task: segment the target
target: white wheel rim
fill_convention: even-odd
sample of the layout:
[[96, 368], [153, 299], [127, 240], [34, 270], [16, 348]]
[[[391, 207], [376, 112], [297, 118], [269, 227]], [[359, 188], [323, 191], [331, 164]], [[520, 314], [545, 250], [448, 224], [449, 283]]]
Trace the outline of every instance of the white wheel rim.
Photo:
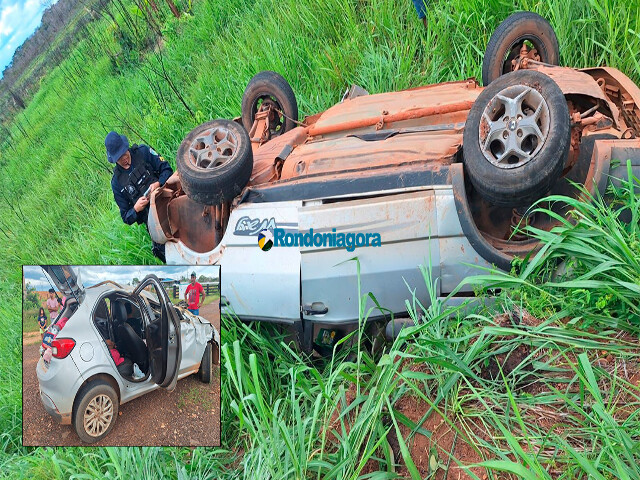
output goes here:
[[539, 153], [546, 141], [550, 130], [550, 110], [546, 101], [540, 92], [533, 88], [525, 85], [512, 85], [498, 92], [485, 108], [480, 124], [479, 134], [480, 146], [484, 157], [491, 163], [501, 169], [510, 169], [523, 166], [528, 163]]
[[111, 399], [108, 395], [102, 394], [93, 398], [89, 403], [85, 409], [83, 417], [83, 423], [85, 432], [92, 437], [98, 437], [104, 434], [109, 427], [113, 419], [113, 404]]
[[226, 163], [234, 157], [238, 149], [238, 140], [236, 135], [232, 130], [219, 126], [202, 132], [191, 144], [189, 151], [189, 159], [192, 165], [200, 169], [209, 170], [219, 167]]

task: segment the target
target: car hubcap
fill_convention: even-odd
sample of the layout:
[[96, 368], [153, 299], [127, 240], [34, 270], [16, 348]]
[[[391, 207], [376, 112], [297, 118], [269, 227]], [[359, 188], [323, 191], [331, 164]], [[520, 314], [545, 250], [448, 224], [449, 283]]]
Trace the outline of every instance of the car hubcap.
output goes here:
[[543, 96], [534, 88], [523, 85], [515, 85], [506, 88], [499, 92], [491, 101], [484, 110], [480, 124], [480, 146], [485, 157], [488, 161], [499, 168], [506, 169], [519, 167], [531, 161], [543, 146], [549, 132], [549, 108]]
[[113, 404], [109, 396], [102, 394], [104, 395], [99, 395], [92, 399], [85, 409], [83, 420], [85, 433], [93, 437], [98, 437], [106, 432], [113, 418]]
[[238, 141], [234, 132], [223, 127], [217, 127], [204, 132], [195, 139], [192, 143], [189, 150], [191, 163], [196, 167], [203, 169], [212, 169], [221, 166], [231, 159], [236, 153], [238, 146]]

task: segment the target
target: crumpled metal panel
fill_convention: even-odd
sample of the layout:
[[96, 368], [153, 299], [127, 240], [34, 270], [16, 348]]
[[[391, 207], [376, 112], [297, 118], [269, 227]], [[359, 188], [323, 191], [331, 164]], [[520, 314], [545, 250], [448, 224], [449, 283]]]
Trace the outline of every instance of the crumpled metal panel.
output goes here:
[[599, 99], [606, 103], [614, 116], [613, 120], [618, 124], [619, 110], [606, 96], [593, 77], [585, 72], [569, 68], [546, 66], [538, 66], [536, 70], [552, 78], [558, 85], [565, 95], [572, 94], [584, 95]]
[[[168, 206], [168, 216], [171, 229], [173, 236], [178, 238], [187, 246], [191, 249], [197, 252], [207, 252], [213, 249], [219, 242], [222, 233], [215, 207], [203, 205], [195, 202], [185, 195], [172, 199]], [[216, 229], [216, 222], [218, 222], [218, 226]]]
[[179, 311], [182, 317], [181, 322], [181, 336], [182, 356], [180, 370], [190, 369], [195, 365], [200, 364], [207, 342], [211, 340], [214, 328], [208, 321], [204, 320], [185, 309], [176, 307]]

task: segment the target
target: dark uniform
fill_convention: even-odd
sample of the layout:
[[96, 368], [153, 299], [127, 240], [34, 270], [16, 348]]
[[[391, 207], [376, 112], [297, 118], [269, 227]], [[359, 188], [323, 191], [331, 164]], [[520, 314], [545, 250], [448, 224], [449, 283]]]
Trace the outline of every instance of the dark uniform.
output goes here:
[[[161, 160], [159, 156], [146, 145], [133, 145], [129, 150], [131, 157], [131, 166], [126, 170], [116, 163], [111, 181], [111, 185], [115, 201], [119, 208], [124, 223], [131, 225], [135, 223], [146, 224], [149, 210], [148, 206], [138, 213], [133, 208], [138, 199], [143, 196], [151, 184], [159, 181], [161, 187], [173, 173], [171, 166], [165, 161]], [[164, 261], [164, 245], [154, 244], [153, 253]]]

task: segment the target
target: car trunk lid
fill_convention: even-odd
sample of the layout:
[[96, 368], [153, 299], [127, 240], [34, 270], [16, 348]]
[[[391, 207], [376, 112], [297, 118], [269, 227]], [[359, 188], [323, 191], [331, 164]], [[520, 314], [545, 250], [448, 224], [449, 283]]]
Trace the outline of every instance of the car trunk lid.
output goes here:
[[84, 299], [85, 289], [80, 278], [80, 274], [78, 270], [74, 269], [70, 266], [60, 265], [43, 265], [42, 267], [52, 281], [53, 281], [60, 292], [67, 297], [74, 297], [79, 304]]

